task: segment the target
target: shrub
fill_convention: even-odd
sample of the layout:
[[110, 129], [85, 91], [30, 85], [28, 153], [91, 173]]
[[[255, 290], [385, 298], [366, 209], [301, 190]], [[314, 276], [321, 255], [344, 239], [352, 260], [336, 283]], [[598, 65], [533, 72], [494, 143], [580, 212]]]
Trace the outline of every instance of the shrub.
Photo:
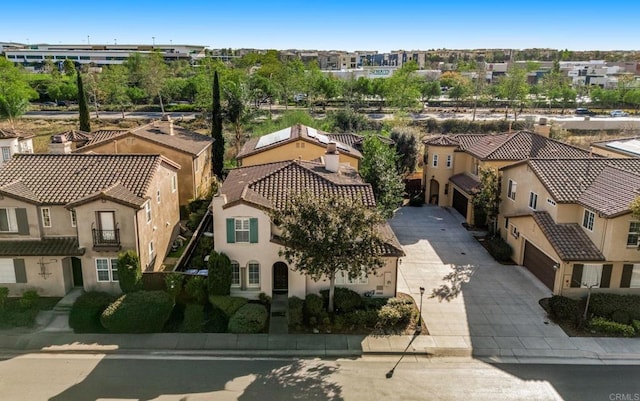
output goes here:
[[103, 292], [88, 292], [83, 294], [77, 299], [73, 305], [69, 315], [69, 326], [74, 329], [74, 333], [98, 333], [106, 331], [100, 322], [100, 317], [103, 312], [109, 305], [115, 301], [116, 297], [110, 294]]
[[105, 309], [101, 316], [100, 320], [102, 324], [109, 332], [116, 333], [149, 333], [160, 332], [171, 314], [174, 305], [174, 301], [171, 295], [163, 291], [138, 291], [123, 295]]
[[20, 308], [24, 309], [28, 309], [34, 306], [37, 301], [40, 297], [38, 294], [37, 290], [28, 290], [23, 293], [21, 299], [20, 297], [19, 304]]
[[[357, 327], [373, 327], [377, 324], [378, 318], [378, 311], [373, 309], [369, 310], [356, 310], [351, 312], [344, 315], [344, 320], [341, 324], [350, 324]], [[341, 315], [335, 316], [337, 317]]]
[[264, 331], [268, 316], [268, 313], [266, 307], [260, 304], [253, 303], [245, 305], [241, 308], [229, 319], [228, 330], [231, 333], [249, 333], [247, 334], [258, 333]]
[[229, 320], [222, 310], [216, 307], [212, 307], [207, 314], [207, 319], [204, 325], [204, 331], [211, 333], [227, 333], [228, 322]]
[[9, 291], [10, 290], [6, 287], [0, 287], [0, 309], [4, 309], [8, 297]]
[[195, 304], [189, 304], [185, 306], [184, 314], [184, 318], [182, 323], [180, 327], [180, 332], [187, 333], [198, 333], [202, 332], [204, 321], [204, 309], [203, 305]]
[[207, 282], [205, 278], [201, 276], [193, 276], [187, 280], [185, 286], [185, 290], [188, 296], [194, 300], [199, 304], [203, 304], [207, 298]]
[[391, 298], [387, 302], [387, 304], [381, 307], [377, 314], [378, 318], [378, 326], [385, 328], [394, 328], [409, 323], [413, 309], [412, 301], [407, 299]]
[[139, 258], [137, 254], [134, 250], [128, 250], [119, 254], [117, 262], [118, 278], [119, 285], [123, 293], [125, 294], [142, 290], [143, 283], [142, 282], [142, 273]]
[[271, 297], [269, 297], [266, 293], [262, 292], [259, 295], [259, 302], [264, 305], [267, 306], [271, 304]]
[[323, 298], [316, 294], [308, 294], [305, 299], [304, 306], [304, 316], [307, 321], [311, 323], [311, 317], [317, 322], [325, 312]]
[[165, 283], [166, 291], [175, 299], [179, 295], [182, 290], [183, 283], [184, 279], [184, 274], [175, 272], [165, 275]]
[[614, 312], [619, 311], [624, 311], [628, 313], [630, 319], [640, 320], [640, 295], [622, 295], [606, 293], [597, 293], [592, 294], [589, 306], [589, 310], [592, 315], [611, 319]]
[[629, 313], [623, 310], [617, 310], [612, 313], [611, 318], [612, 321], [618, 323], [627, 325], [631, 322], [630, 321]]
[[490, 254], [498, 261], [504, 262], [511, 260], [512, 250], [511, 246], [500, 237], [495, 237], [487, 240], [487, 247]]
[[640, 335], [640, 320], [632, 320], [631, 324], [634, 329], [636, 333], [636, 335]]
[[208, 287], [210, 295], [229, 295], [232, 281], [232, 273], [231, 262], [227, 255], [223, 253], [217, 253], [216, 251], [212, 251], [209, 258], [208, 275]]
[[304, 304], [304, 300], [294, 296], [288, 299], [288, 308], [289, 318], [288, 323], [290, 327], [298, 327], [302, 325], [304, 316], [303, 312]]
[[341, 312], [347, 312], [352, 311], [359, 308], [363, 306], [363, 301], [361, 295], [354, 291], [347, 288], [339, 287], [335, 288], [334, 301], [335, 308]]
[[245, 298], [241, 297], [236, 297], [215, 295], [211, 295], [209, 298], [211, 304], [215, 307], [219, 308], [225, 315], [228, 319], [232, 316], [242, 307], [249, 301]]
[[549, 301], [549, 306], [554, 317], [564, 320], [575, 320], [579, 312], [578, 309], [578, 301], [573, 299], [562, 296], [554, 295]]
[[635, 331], [633, 327], [629, 325], [617, 323], [600, 317], [594, 317], [589, 323], [590, 328], [600, 333], [610, 334], [615, 335], [627, 337], [631, 337], [635, 335]]

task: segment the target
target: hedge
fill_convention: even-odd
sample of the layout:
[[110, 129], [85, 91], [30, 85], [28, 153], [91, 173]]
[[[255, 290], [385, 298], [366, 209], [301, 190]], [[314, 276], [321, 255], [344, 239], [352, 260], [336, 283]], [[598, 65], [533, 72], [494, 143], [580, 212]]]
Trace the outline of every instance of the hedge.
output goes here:
[[511, 246], [500, 237], [495, 237], [490, 239], [486, 242], [489, 253], [498, 261], [502, 262], [506, 262], [511, 260], [512, 252]]
[[109, 332], [116, 333], [150, 333], [161, 332], [165, 324], [169, 318], [173, 309], [174, 303], [173, 297], [165, 291], [139, 291], [123, 295], [110, 305], [106, 309], [102, 314], [100, 320], [102, 324]]
[[[349, 312], [362, 307], [363, 303], [362, 296], [356, 292], [350, 289], [342, 287], [336, 287], [334, 294], [334, 306], [336, 312], [344, 313]], [[324, 290], [320, 291], [324, 300], [328, 305], [328, 301], [329, 289]]]
[[633, 327], [629, 325], [618, 323], [599, 317], [594, 317], [589, 323], [590, 328], [600, 333], [610, 334], [615, 335], [627, 337], [632, 337], [635, 335], [635, 331]]
[[204, 326], [204, 331], [210, 333], [226, 333], [227, 331], [229, 319], [222, 310], [214, 306], [213, 306], [207, 315], [207, 319]]
[[251, 303], [243, 306], [229, 319], [228, 332], [238, 334], [245, 333], [247, 334], [260, 333], [264, 331], [268, 316], [267, 308], [261, 304]]
[[115, 301], [116, 297], [110, 294], [103, 292], [86, 292], [77, 298], [71, 309], [69, 316], [69, 326], [73, 328], [75, 333], [96, 333], [105, 332], [106, 330], [102, 325], [100, 321], [101, 314], [109, 305]]
[[552, 315], [558, 319], [567, 320], [575, 320], [579, 313], [578, 308], [578, 301], [573, 299], [562, 296], [555, 295], [550, 298], [549, 302], [549, 306], [551, 310]]
[[387, 302], [378, 312], [378, 326], [384, 328], [397, 328], [401, 326], [404, 326], [410, 322], [413, 308], [413, 304], [411, 300], [407, 299], [394, 298], [390, 298]]
[[187, 333], [198, 333], [202, 332], [204, 321], [204, 309], [203, 305], [199, 304], [189, 304], [185, 306], [184, 314], [184, 318], [182, 323], [180, 327], [180, 332]]
[[303, 313], [304, 304], [304, 300], [294, 296], [288, 299], [288, 321], [289, 327], [295, 328], [301, 326], [303, 323], [304, 314]]
[[303, 311], [304, 313], [305, 320], [311, 324], [318, 323], [326, 312], [324, 306], [324, 302], [322, 297], [316, 294], [308, 294], [305, 299]]
[[589, 310], [592, 315], [608, 319], [612, 319], [614, 312], [619, 311], [627, 312], [629, 320], [640, 320], [640, 295], [622, 295], [606, 293], [594, 293], [591, 297], [589, 306]]
[[224, 296], [216, 295], [211, 295], [209, 298], [211, 304], [215, 307], [219, 308], [225, 315], [228, 319], [232, 317], [241, 307], [248, 303], [248, 299], [241, 297]]

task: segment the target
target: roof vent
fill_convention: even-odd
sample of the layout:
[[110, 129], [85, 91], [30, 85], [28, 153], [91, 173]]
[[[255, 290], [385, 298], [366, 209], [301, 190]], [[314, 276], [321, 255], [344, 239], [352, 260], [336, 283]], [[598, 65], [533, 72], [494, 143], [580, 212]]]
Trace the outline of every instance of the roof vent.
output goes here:
[[337, 150], [337, 146], [336, 142], [330, 142], [327, 144], [327, 148], [324, 159], [325, 161], [325, 169], [330, 172], [338, 172], [339, 166], [339, 153]]

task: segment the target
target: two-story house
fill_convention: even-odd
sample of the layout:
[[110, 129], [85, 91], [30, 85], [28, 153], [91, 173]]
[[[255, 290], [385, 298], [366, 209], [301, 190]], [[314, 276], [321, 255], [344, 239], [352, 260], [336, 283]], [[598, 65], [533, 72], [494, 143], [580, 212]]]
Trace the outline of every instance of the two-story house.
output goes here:
[[425, 199], [427, 203], [454, 208], [471, 224], [475, 224], [474, 217], [475, 213], [472, 199], [480, 184], [479, 172], [481, 168], [491, 167], [497, 169], [530, 158], [542, 158], [547, 159], [588, 157], [590, 152], [529, 131], [517, 131], [495, 135], [463, 134], [434, 136], [424, 140], [424, 156], [423, 181], [425, 188]]
[[502, 167], [502, 188], [499, 220], [500, 234], [514, 249], [513, 260], [527, 268], [555, 293], [570, 296], [582, 296], [588, 287], [603, 291], [622, 293], [640, 293], [640, 252], [639, 248], [640, 222], [630, 211], [630, 204], [640, 193], [640, 159], [583, 158], [579, 159], [533, 159]]
[[17, 130], [6, 128], [0, 128], [0, 149], [1, 153], [0, 158], [0, 166], [9, 161], [14, 154], [19, 153], [33, 153], [33, 146], [32, 139], [35, 135], [22, 132]]
[[211, 152], [213, 140], [210, 136], [200, 134], [174, 125], [173, 121], [167, 115], [161, 120], [130, 130], [97, 131], [92, 133], [92, 139], [83, 146], [76, 149], [73, 153], [128, 154], [160, 154], [180, 165], [180, 169], [178, 173], [180, 205], [184, 206], [188, 204], [190, 200], [201, 198], [209, 193], [212, 182], [212, 171]]
[[[324, 156], [328, 142], [335, 142], [339, 150], [340, 163], [345, 164], [357, 169], [362, 156], [358, 150], [351, 146], [334, 139], [332, 134], [310, 127], [298, 124], [272, 133], [251, 139], [245, 143], [236, 157], [239, 166], [248, 166], [279, 161], [296, 160], [316, 160]], [[355, 142], [358, 138], [347, 137]]]
[[[329, 193], [361, 199], [366, 206], [375, 207], [375, 200], [370, 184], [364, 183], [355, 169], [339, 164], [337, 152], [327, 153], [324, 163], [300, 160], [275, 162], [241, 167], [230, 171], [218, 194], [213, 199], [211, 205], [214, 223], [214, 246], [216, 251], [226, 253], [232, 261], [233, 273], [232, 294], [256, 299], [261, 292], [271, 295], [278, 292], [303, 298], [309, 293], [318, 293], [321, 289], [330, 287], [327, 279], [316, 282], [309, 277], [292, 269], [279, 254], [282, 244], [277, 240], [281, 229], [270, 219], [270, 210], [283, 207], [288, 197], [297, 191], [310, 190], [318, 197]], [[386, 244], [383, 251], [385, 265], [375, 273], [352, 280], [343, 274], [337, 275], [336, 284], [350, 288], [360, 293], [369, 292], [377, 296], [395, 296], [396, 290], [398, 258], [404, 255], [402, 248], [388, 224], [384, 224], [380, 229]]]
[[8, 287], [11, 294], [18, 295], [26, 289], [37, 289], [40, 295], [63, 296], [73, 287], [116, 293], [120, 291], [117, 274], [117, 258], [120, 251], [132, 249], [139, 255], [143, 270], [159, 270], [178, 227], [179, 219], [177, 164], [160, 155], [43, 154], [17, 154], [0, 169], [0, 286]]

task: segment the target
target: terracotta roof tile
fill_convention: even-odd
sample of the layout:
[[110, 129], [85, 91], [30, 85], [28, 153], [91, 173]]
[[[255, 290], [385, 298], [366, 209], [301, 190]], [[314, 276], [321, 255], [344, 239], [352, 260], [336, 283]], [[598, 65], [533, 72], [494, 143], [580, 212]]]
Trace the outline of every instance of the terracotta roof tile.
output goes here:
[[9, 128], [0, 128], [0, 139], [17, 138], [20, 140], [22, 139], [26, 139], [36, 137], [34, 136], [36, 135], [32, 134], [25, 133], [21, 131]]
[[556, 224], [547, 212], [536, 211], [532, 213], [534, 219], [555, 250], [563, 261], [601, 261], [606, 260], [604, 256], [590, 239], [579, 225], [575, 223], [570, 223]]
[[548, 138], [529, 131], [516, 131], [518, 132], [495, 135], [487, 135], [473, 143], [464, 150], [483, 160], [522, 160], [532, 158], [539, 158], [543, 159], [556, 158], [582, 158], [590, 156], [590, 152], [553, 139]]
[[454, 184], [470, 195], [474, 194], [479, 188], [481, 184], [479, 180], [464, 173], [460, 173], [453, 176], [448, 180]]
[[77, 238], [73, 237], [60, 237], [56, 238], [47, 238], [36, 240], [4, 240], [0, 241], [0, 256], [6, 257], [17, 256], [23, 257], [26, 256], [79, 256], [84, 254], [84, 249], [79, 247]]
[[627, 171], [622, 169], [607, 165], [589, 186], [578, 198], [579, 203], [608, 217], [619, 215], [630, 211], [630, 203], [639, 195], [640, 185], [640, 174]]
[[423, 143], [430, 146], [459, 146], [460, 142], [455, 136], [445, 135], [437, 135], [424, 139]]

